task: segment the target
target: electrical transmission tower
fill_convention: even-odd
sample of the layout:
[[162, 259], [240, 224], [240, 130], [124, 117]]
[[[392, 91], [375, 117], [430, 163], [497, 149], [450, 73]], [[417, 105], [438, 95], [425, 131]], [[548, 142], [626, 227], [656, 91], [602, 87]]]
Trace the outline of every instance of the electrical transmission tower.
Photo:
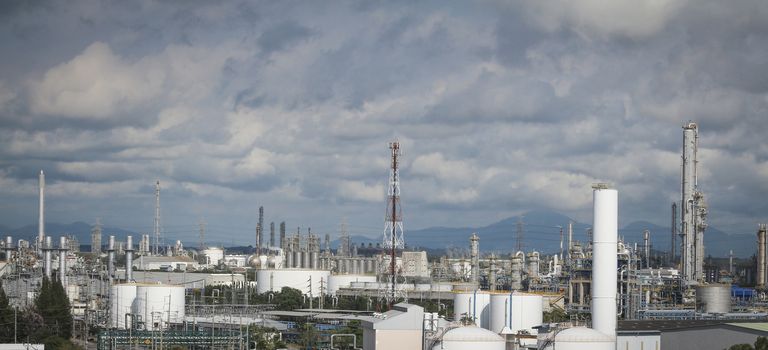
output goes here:
[[401, 154], [400, 146], [399, 142], [395, 141], [388, 144], [391, 151], [391, 167], [389, 180], [388, 193], [387, 208], [385, 216], [385, 225], [382, 248], [389, 249], [389, 267], [388, 271], [389, 279], [389, 286], [381, 295], [387, 304], [391, 306], [394, 301], [402, 298], [403, 291], [397, 285], [396, 250], [404, 248], [402, 213], [400, 202], [399, 165], [399, 158]]

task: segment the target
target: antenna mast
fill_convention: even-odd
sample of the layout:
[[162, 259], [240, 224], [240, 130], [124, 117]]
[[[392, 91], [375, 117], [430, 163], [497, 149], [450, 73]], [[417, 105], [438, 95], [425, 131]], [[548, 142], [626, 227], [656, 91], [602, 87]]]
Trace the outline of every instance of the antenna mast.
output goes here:
[[390, 286], [389, 290], [384, 293], [384, 298], [389, 306], [398, 298], [397, 294], [402, 292], [397, 287], [396, 250], [404, 248], [403, 228], [402, 217], [402, 209], [400, 205], [399, 164], [399, 156], [401, 156], [400, 144], [397, 140], [388, 144], [391, 151], [391, 167], [388, 190], [388, 204], [385, 216], [385, 226], [382, 247], [389, 250], [389, 267], [388, 271]]

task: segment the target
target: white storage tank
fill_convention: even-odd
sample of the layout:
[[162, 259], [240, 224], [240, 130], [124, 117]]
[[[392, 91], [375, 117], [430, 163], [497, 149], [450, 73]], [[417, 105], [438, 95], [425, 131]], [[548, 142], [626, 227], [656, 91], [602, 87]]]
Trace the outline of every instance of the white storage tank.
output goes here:
[[224, 259], [224, 249], [216, 247], [212, 247], [204, 250], [203, 253], [206, 258], [206, 265], [217, 265], [220, 261]]
[[530, 334], [537, 334], [537, 330], [532, 327], [543, 324], [543, 297], [540, 295], [516, 292], [512, 293], [498, 294], [491, 295], [490, 304], [490, 325], [489, 329], [495, 333], [503, 333], [516, 334], [522, 330], [526, 331]]
[[433, 346], [431, 350], [476, 350], [480, 349], [485, 350], [505, 350], [505, 340], [500, 336], [488, 330], [474, 326], [468, 326], [452, 329], [444, 334], [441, 341]]
[[126, 314], [133, 313], [133, 305], [136, 297], [137, 289], [137, 285], [134, 283], [128, 283], [126, 284], [117, 284], [110, 287], [110, 319], [109, 325], [111, 328], [124, 329], [129, 328], [130, 324], [126, 325]]
[[696, 309], [701, 312], [708, 313], [729, 313], [731, 310], [731, 289], [730, 285], [724, 284], [710, 284], [708, 285], [701, 285], [696, 287]]
[[141, 317], [146, 330], [155, 330], [167, 328], [169, 323], [182, 323], [185, 315], [185, 290], [183, 286], [177, 285], [153, 284], [138, 284], [136, 288], [136, 300], [134, 304], [133, 312]]
[[478, 291], [477, 292], [465, 293], [458, 293], [454, 294], [454, 320], [459, 321], [463, 318], [468, 318], [478, 326], [487, 329], [490, 327], [490, 306], [490, 293]]
[[616, 350], [616, 343], [615, 339], [596, 330], [584, 327], [573, 327], [559, 332], [555, 337], [554, 347], [550, 349], [563, 350], [583, 350], [587, 349], [592, 350]]
[[325, 292], [329, 294], [334, 294], [341, 288], [349, 288], [355, 285], [358, 289], [363, 287], [358, 283], [372, 282], [376, 282], [376, 276], [370, 275], [344, 275], [330, 275], [327, 281], [327, 288]]
[[[257, 286], [257, 293], [278, 292], [284, 287], [288, 287], [300, 290], [303, 294], [308, 295], [319, 296], [321, 291], [321, 282], [325, 289], [329, 280], [330, 271], [326, 270], [298, 269], [261, 269], [256, 272]], [[310, 279], [312, 287], [310, 291]]]

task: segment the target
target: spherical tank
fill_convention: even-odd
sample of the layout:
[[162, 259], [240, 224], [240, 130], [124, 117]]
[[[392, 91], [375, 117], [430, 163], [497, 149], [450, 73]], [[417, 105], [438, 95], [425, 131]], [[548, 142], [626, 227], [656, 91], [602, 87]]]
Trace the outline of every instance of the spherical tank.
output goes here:
[[117, 284], [110, 287], [110, 328], [126, 329], [126, 321], [125, 314], [132, 313], [132, 307], [136, 298], [137, 288], [136, 284], [129, 283], [131, 284]]
[[730, 285], [722, 284], [712, 284], [708, 285], [696, 286], [696, 305], [698, 311], [708, 313], [729, 313], [731, 305], [731, 289]]
[[555, 337], [554, 349], [561, 350], [582, 350], [586, 349], [595, 350], [616, 350], [616, 341], [614, 338], [592, 329], [584, 327], [573, 327], [559, 332]]
[[475, 323], [479, 327], [487, 329], [490, 327], [490, 306], [490, 294], [483, 292], [464, 292], [454, 294], [454, 320], [460, 320], [466, 317]]
[[376, 276], [370, 275], [329, 275], [327, 282], [327, 288], [326, 293], [330, 294], [334, 294], [341, 288], [350, 288], [354, 282], [355, 283], [376, 282]]
[[324, 270], [298, 269], [261, 269], [256, 272], [257, 284], [257, 293], [278, 292], [284, 287], [288, 287], [301, 290], [303, 294], [310, 294], [310, 279], [311, 281], [311, 294], [314, 296], [319, 296], [321, 291], [321, 283], [323, 286], [323, 292], [326, 293], [325, 289], [329, 281], [330, 271]]
[[140, 315], [144, 323], [147, 330], [154, 330], [167, 328], [169, 323], [179, 323], [183, 322], [185, 314], [185, 290], [183, 286], [175, 285], [153, 284], [138, 284], [136, 292], [136, 301], [134, 305], [134, 313]]
[[475, 350], [479, 349], [488, 350], [504, 350], [506, 345], [504, 338], [488, 330], [474, 326], [467, 326], [453, 329], [445, 333], [440, 342], [433, 346], [431, 350]]

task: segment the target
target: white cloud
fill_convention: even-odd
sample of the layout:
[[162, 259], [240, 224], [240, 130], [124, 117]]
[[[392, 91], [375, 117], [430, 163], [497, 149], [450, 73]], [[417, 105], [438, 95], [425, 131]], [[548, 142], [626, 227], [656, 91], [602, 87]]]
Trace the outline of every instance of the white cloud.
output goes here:
[[595, 0], [577, 1], [546, 1], [526, 0], [524, 9], [535, 23], [548, 31], [555, 31], [565, 27], [587, 36], [612, 36], [616, 35], [641, 38], [651, 36], [660, 32], [685, 4], [686, 0], [628, 0], [606, 1]]

